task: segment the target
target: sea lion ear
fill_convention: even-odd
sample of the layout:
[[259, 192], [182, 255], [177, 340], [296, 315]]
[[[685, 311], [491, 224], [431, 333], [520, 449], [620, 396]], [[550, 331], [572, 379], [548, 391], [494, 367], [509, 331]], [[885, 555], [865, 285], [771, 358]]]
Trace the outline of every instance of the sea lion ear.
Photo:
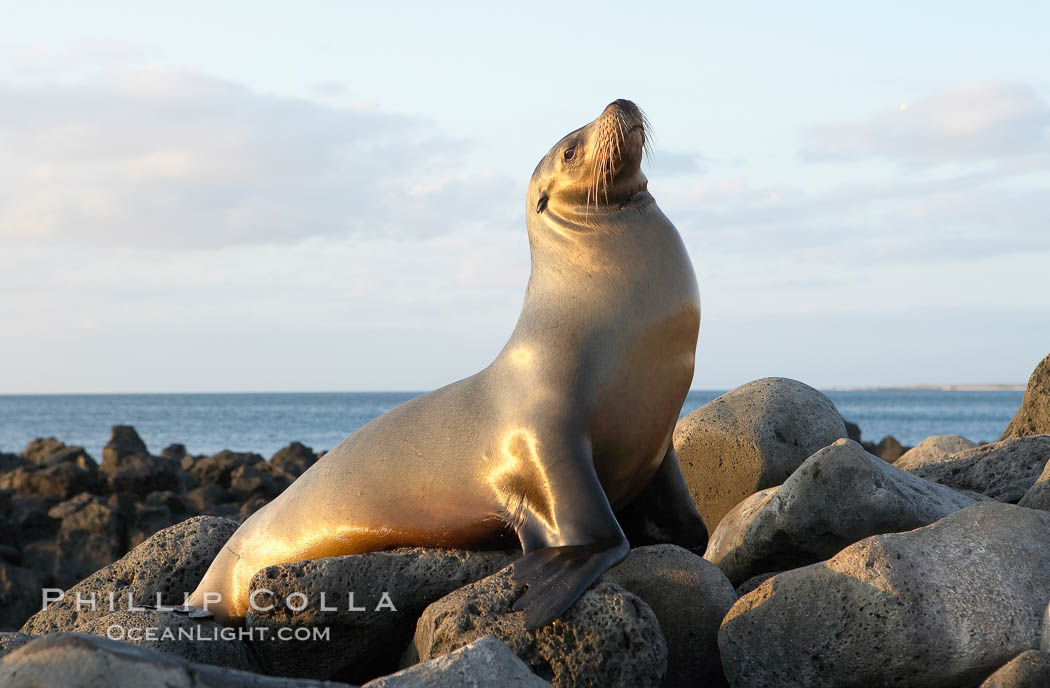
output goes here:
[[541, 194], [539, 199], [537, 203], [536, 212], [541, 214], [547, 207], [549, 199], [549, 194], [545, 191], [540, 193]]

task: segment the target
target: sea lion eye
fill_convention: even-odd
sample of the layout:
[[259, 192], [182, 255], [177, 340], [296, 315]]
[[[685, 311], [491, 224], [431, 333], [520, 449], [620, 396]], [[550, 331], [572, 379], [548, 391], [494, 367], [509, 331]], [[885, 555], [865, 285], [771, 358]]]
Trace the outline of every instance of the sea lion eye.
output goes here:
[[568, 162], [569, 161], [573, 160], [576, 154], [576, 150], [577, 146], [575, 145], [565, 150], [564, 155], [564, 160]]

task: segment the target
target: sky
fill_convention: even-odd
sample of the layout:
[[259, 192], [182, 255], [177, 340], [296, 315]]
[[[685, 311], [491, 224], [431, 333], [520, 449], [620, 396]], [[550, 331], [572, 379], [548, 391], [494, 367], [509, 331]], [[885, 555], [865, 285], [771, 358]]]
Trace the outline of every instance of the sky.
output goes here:
[[561, 136], [592, 120], [615, 98], [631, 98], [647, 112], [655, 133], [648, 188], [684, 238], [699, 279], [703, 312], [693, 388], [722, 390], [772, 374], [824, 387], [1023, 382], [1050, 347], [1050, 57], [1045, 45], [1050, 5], [1029, 2], [801, 3], [460, 3], [243, 2], [211, 3], [2, 3], [0, 35], [0, 393], [427, 390], [464, 377], [491, 363], [514, 327], [530, 270], [523, 201], [534, 165]]

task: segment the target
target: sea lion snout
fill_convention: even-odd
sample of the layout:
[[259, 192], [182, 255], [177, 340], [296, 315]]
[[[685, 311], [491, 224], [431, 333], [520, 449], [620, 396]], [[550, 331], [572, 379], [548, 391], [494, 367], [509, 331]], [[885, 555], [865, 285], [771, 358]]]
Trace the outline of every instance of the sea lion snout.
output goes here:
[[634, 102], [626, 99], [617, 99], [610, 103], [605, 109], [607, 113], [611, 109], [616, 110], [620, 110], [641, 120], [641, 110]]
[[607, 202], [628, 199], [640, 188], [644, 188], [644, 177], [640, 169], [641, 160], [647, 150], [649, 126], [642, 110], [631, 100], [618, 99], [606, 106], [601, 116], [592, 124], [594, 131], [592, 138], [593, 154], [593, 198]]
[[632, 101], [624, 99], [617, 99], [606, 106], [598, 120], [600, 122], [607, 121], [615, 125], [618, 137], [622, 143], [645, 145], [649, 127], [643, 111]]

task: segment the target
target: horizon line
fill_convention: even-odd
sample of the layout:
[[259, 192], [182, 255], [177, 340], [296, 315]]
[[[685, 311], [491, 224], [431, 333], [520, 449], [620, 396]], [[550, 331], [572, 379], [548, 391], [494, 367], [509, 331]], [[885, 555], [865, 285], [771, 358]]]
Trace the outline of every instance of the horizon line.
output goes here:
[[[235, 391], [153, 391], [149, 392], [133, 391], [107, 392], [0, 392], [0, 397], [87, 396], [165, 396], [188, 395], [200, 396], [211, 395], [262, 395], [285, 394], [289, 395], [330, 394], [424, 394], [435, 390], [407, 389], [362, 389], [358, 390], [261, 390]], [[1026, 391], [1027, 384], [1022, 383], [964, 383], [958, 384], [869, 385], [857, 385], [813, 387], [821, 391], [845, 392], [860, 391]], [[709, 392], [726, 392], [737, 388], [691, 388], [688, 393]]]

